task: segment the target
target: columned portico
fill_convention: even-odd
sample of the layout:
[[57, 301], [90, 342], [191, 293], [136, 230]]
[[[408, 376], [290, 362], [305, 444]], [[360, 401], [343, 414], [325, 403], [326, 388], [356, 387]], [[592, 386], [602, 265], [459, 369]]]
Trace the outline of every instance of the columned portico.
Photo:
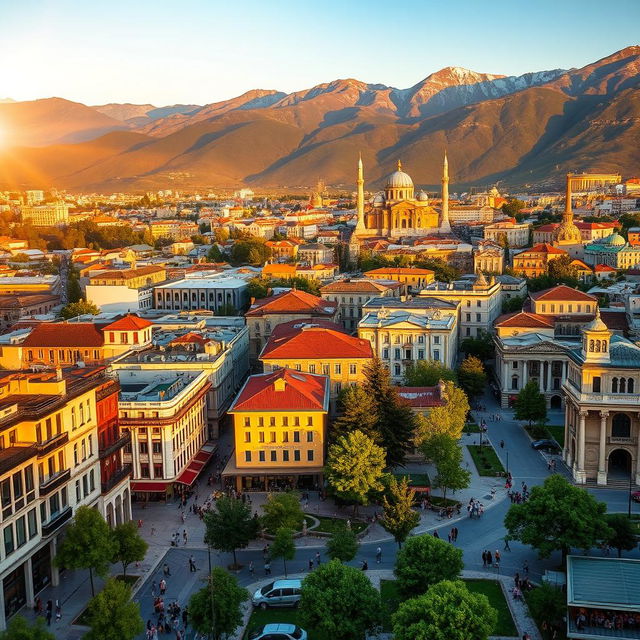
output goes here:
[[585, 461], [586, 420], [589, 411], [583, 410], [579, 410], [579, 423], [577, 436], [578, 442], [576, 459], [574, 463], [574, 478], [577, 483], [583, 484], [586, 482]]
[[597, 485], [607, 485], [607, 475], [606, 460], [607, 462], [606, 449], [607, 421], [609, 416], [609, 412], [605, 410], [600, 411], [599, 451], [598, 462]]

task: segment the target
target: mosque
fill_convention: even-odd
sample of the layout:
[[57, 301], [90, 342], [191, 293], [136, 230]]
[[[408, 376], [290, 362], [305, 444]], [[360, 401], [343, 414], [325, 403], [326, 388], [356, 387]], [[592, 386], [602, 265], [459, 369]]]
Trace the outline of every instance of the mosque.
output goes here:
[[414, 184], [411, 177], [402, 170], [402, 162], [398, 161], [397, 170], [387, 177], [384, 190], [375, 194], [365, 205], [363, 167], [361, 157], [358, 163], [357, 194], [357, 221], [352, 240], [364, 240], [368, 238], [379, 237], [394, 239], [452, 233], [449, 221], [448, 164], [447, 157], [445, 152], [442, 181], [442, 204], [440, 212], [430, 205], [428, 196], [422, 189], [414, 195]]

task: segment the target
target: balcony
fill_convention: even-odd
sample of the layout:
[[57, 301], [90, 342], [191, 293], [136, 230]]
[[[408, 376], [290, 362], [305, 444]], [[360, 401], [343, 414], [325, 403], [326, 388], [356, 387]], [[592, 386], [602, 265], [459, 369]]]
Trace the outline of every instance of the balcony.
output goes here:
[[38, 457], [43, 457], [50, 453], [56, 449], [66, 444], [69, 439], [68, 432], [61, 432], [48, 440], [42, 443], [36, 443], [37, 453], [38, 451]]
[[128, 464], [129, 465], [125, 465], [105, 482], [101, 482], [101, 493], [103, 494], [108, 493], [111, 489], [130, 476], [132, 471], [132, 465]]
[[109, 456], [119, 449], [125, 446], [131, 442], [131, 436], [130, 432], [124, 432], [115, 442], [108, 446], [104, 448], [99, 448], [99, 458], [103, 459]]
[[70, 469], [66, 469], [51, 476], [45, 481], [40, 484], [39, 489], [39, 493], [40, 497], [45, 497], [70, 480]]
[[67, 507], [67, 508], [60, 512], [52, 519], [48, 522], [42, 525], [42, 538], [47, 537], [51, 535], [57, 531], [64, 523], [71, 519], [73, 512], [71, 507]]
[[613, 406], [613, 407], [622, 406], [640, 407], [640, 394], [627, 394], [593, 393], [583, 392], [575, 387], [572, 383], [566, 380], [562, 387], [565, 392], [579, 403]]

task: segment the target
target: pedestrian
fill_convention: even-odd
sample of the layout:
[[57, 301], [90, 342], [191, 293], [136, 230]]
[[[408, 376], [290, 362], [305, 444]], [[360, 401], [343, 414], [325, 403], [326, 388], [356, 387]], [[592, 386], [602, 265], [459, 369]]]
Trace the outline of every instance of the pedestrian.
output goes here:
[[47, 602], [46, 609], [46, 617], [47, 625], [50, 626], [52, 616], [53, 604], [52, 600], [49, 599]]
[[487, 553], [484, 549], [482, 553], [483, 568], [486, 568], [487, 564]]
[[309, 557], [308, 565], [309, 571], [313, 570], [314, 565], [314, 561], [312, 556], [310, 559]]
[[434, 530], [433, 535], [433, 537], [437, 538], [438, 539], [439, 539], [439, 535], [437, 531], [438, 530]]
[[454, 538], [454, 542], [457, 542], [458, 534], [458, 528], [456, 527], [453, 528]]
[[382, 559], [382, 551], [381, 547], [378, 547], [376, 551], [376, 563], [380, 564]]
[[184, 544], [186, 547], [188, 539], [188, 535], [186, 529], [184, 529], [183, 532], [183, 538]]
[[155, 533], [155, 527], [153, 526], [152, 525], [150, 534], [152, 537]]
[[363, 560], [361, 568], [363, 572], [368, 570], [368, 564], [366, 560]]
[[526, 575], [524, 576], [528, 576], [529, 572], [529, 566], [527, 561], [525, 560], [523, 564], [523, 573]]
[[60, 621], [62, 616], [60, 600], [56, 599], [55, 606], [55, 616], [56, 622]]
[[156, 588], [156, 584], [155, 579], [153, 582], [152, 580], [151, 591], [151, 595], [154, 599], [156, 596], [156, 592], [157, 594]]
[[34, 608], [34, 613], [36, 616], [40, 614], [42, 610], [42, 603], [40, 598], [38, 595], [35, 600], [33, 610]]
[[167, 586], [166, 582], [163, 577], [159, 584], [160, 595], [163, 596], [165, 595], [166, 590], [166, 586]]
[[502, 449], [504, 448], [504, 440], [501, 440], [500, 443], [501, 450]]
[[252, 561], [250, 561], [249, 568], [249, 572], [252, 577], [254, 576], [254, 565]]
[[269, 559], [267, 559], [264, 565], [265, 575], [271, 575], [271, 568]]
[[185, 607], [183, 611], [182, 612], [182, 619], [183, 625], [185, 629], [185, 631], [188, 626], [188, 615], [189, 615], [188, 611], [188, 607]]
[[493, 560], [491, 552], [487, 550], [487, 564], [490, 568], [492, 566], [493, 562]]
[[267, 544], [263, 549], [263, 557], [266, 558], [268, 557], [269, 553], [269, 544]]
[[189, 568], [190, 572], [196, 572], [197, 570], [195, 563], [195, 560], [193, 554], [189, 556]]
[[315, 557], [316, 566], [319, 566], [321, 562], [321, 557], [319, 552], [316, 552]]
[[165, 562], [163, 566], [163, 572], [165, 576], [171, 576], [170, 568], [168, 564], [168, 563]]
[[509, 543], [509, 538], [510, 537], [506, 536], [504, 538], [504, 549], [502, 550], [511, 551]]
[[501, 556], [499, 550], [496, 550], [494, 555], [495, 561], [496, 566], [499, 568], [501, 559]]

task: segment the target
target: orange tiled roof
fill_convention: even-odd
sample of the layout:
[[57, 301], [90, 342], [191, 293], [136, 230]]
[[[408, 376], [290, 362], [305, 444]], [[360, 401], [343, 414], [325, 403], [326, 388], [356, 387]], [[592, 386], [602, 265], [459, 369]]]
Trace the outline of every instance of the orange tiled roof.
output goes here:
[[381, 276], [385, 274], [402, 275], [433, 275], [435, 272], [429, 269], [413, 268], [391, 267], [379, 268], [365, 272], [364, 275], [368, 277], [375, 276]]
[[608, 265], [602, 264], [596, 264], [594, 268], [595, 273], [596, 272], [616, 272], [616, 269]]
[[442, 406], [445, 404], [441, 396], [440, 390], [437, 385], [432, 387], [396, 387], [399, 396], [410, 406], [416, 408], [420, 408]]
[[506, 314], [499, 316], [494, 324], [495, 327], [508, 328], [554, 328], [554, 322], [548, 318], [537, 314], [524, 311]]
[[296, 269], [296, 265], [286, 264], [280, 264], [275, 263], [271, 264], [267, 264], [263, 267], [262, 271], [263, 275], [266, 274], [274, 274], [284, 273], [288, 274], [295, 275]]
[[328, 301], [300, 290], [294, 289], [284, 293], [255, 301], [245, 315], [248, 316], [260, 316], [264, 314], [275, 313], [294, 313], [327, 316], [331, 317], [335, 314], [337, 303], [332, 301]]
[[559, 249], [547, 243], [540, 243], [535, 245], [529, 249], [525, 249], [524, 251], [516, 255], [519, 256], [529, 253], [536, 253], [559, 254], [566, 254], [567, 252], [561, 249]]
[[598, 301], [596, 297], [564, 285], [560, 285], [555, 287], [534, 293], [530, 293], [530, 297], [534, 300], [539, 301], [560, 301], [581, 302], [583, 301], [594, 302]]
[[131, 314], [129, 314], [103, 327], [103, 330], [138, 331], [153, 325], [153, 323], [145, 319]]
[[85, 347], [103, 347], [103, 335], [99, 327], [92, 322], [84, 323], [43, 323], [35, 326], [23, 343], [23, 347], [68, 347], [72, 348]]
[[[328, 377], [299, 372], [288, 369], [278, 369], [277, 371], [249, 377], [229, 411], [253, 411], [266, 410], [271, 411], [288, 410], [324, 410], [328, 393], [327, 385]], [[276, 390], [276, 383], [279, 379], [284, 381], [283, 390]]]

